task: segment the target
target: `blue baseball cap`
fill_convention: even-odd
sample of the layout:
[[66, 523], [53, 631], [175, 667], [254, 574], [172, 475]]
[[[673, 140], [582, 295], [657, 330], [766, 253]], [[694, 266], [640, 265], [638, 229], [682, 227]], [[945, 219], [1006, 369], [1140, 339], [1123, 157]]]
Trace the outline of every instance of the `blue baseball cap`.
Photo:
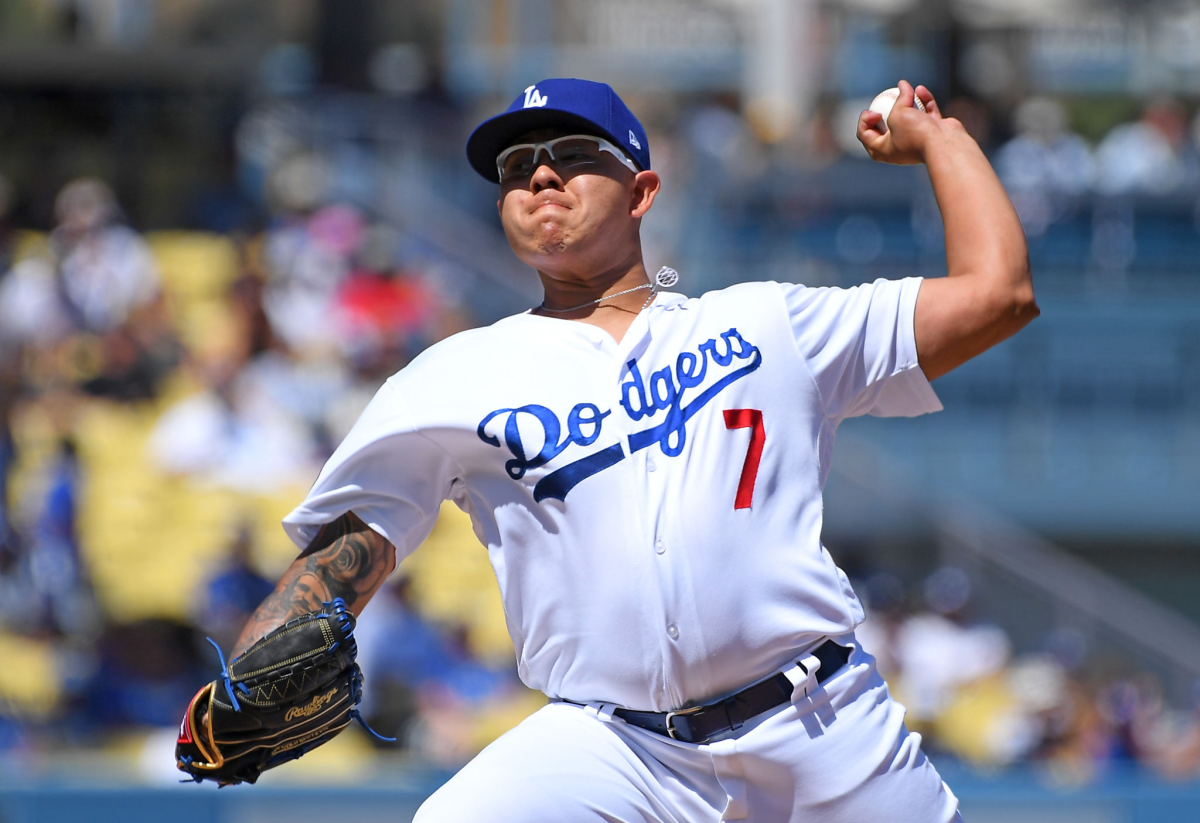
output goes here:
[[604, 83], [568, 78], [545, 79], [528, 87], [515, 99], [506, 112], [489, 119], [477, 127], [467, 141], [467, 157], [472, 167], [487, 180], [498, 184], [496, 157], [521, 135], [534, 130], [562, 127], [575, 132], [603, 137], [624, 150], [641, 170], [650, 170], [648, 141], [643, 127], [611, 87]]

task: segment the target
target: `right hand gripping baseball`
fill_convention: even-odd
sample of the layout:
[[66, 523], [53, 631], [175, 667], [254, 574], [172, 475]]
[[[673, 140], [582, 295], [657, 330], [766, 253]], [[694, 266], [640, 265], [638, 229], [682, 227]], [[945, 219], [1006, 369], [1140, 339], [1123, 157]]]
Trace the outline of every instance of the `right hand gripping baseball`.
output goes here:
[[192, 699], [183, 718], [176, 750], [177, 767], [198, 782], [207, 779], [226, 785], [256, 781], [263, 771], [298, 757], [335, 736], [358, 715], [356, 707], [362, 696], [362, 675], [355, 661], [354, 618], [339, 598], [320, 610], [296, 618], [271, 632], [223, 668], [222, 677], [204, 686]]
[[[943, 117], [931, 92], [922, 84], [915, 88], [904, 79], [898, 83], [900, 94], [884, 126], [884, 116], [868, 109], [860, 115], [857, 128], [857, 136], [873, 160], [891, 164], [906, 165], [924, 162], [926, 146], [943, 122], [957, 122]], [[919, 98], [925, 107], [924, 113], [914, 107], [914, 98]]]

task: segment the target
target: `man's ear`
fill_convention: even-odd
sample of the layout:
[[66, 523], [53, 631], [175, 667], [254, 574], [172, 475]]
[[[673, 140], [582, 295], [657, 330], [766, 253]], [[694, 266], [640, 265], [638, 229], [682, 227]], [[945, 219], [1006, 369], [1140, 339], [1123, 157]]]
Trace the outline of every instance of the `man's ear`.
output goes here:
[[637, 172], [635, 177], [631, 200], [631, 217], [641, 218], [651, 207], [655, 198], [661, 187], [661, 180], [657, 173], [649, 170]]

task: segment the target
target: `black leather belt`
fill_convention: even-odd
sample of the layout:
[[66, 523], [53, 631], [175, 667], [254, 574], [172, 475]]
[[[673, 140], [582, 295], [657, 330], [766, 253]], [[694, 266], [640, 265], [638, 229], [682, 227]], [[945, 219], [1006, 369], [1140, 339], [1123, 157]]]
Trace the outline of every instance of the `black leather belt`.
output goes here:
[[[694, 744], [706, 744], [719, 733], [740, 728], [745, 722], [766, 711], [790, 700], [793, 690], [792, 682], [782, 672], [716, 703], [666, 712], [647, 712], [618, 708], [612, 713], [631, 724], [673, 739]], [[843, 667], [849, 659], [850, 649], [828, 640], [811, 652], [821, 663], [816, 675], [816, 683], [821, 684]]]

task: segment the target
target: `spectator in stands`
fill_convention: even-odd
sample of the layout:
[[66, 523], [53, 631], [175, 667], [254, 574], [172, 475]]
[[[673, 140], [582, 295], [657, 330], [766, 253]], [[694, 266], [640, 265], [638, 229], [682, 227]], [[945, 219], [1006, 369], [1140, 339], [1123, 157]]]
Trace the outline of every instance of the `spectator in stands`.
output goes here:
[[37, 628], [39, 610], [35, 593], [29, 577], [29, 567], [14, 520], [14, 507], [10, 492], [10, 478], [17, 461], [17, 451], [13, 431], [14, 417], [24, 394], [23, 364], [18, 342], [5, 334], [4, 312], [5, 286], [13, 281], [6, 268], [0, 270], [0, 632], [7, 630], [23, 632]]
[[57, 196], [55, 208], [58, 225], [50, 237], [56, 268], [56, 279], [63, 307], [75, 327], [95, 333], [112, 331], [124, 324], [134, 310], [151, 302], [158, 292], [158, 273], [148, 247], [142, 238], [125, 224], [113, 193], [105, 183], [95, 178], [83, 178], [68, 183]]
[[224, 649], [232, 647], [239, 633], [255, 609], [274, 588], [274, 583], [261, 575], [256, 569], [253, 558], [253, 535], [248, 525], [242, 525], [233, 539], [221, 564], [203, 585], [203, 599], [197, 620], [199, 627]]
[[[257, 386], [256, 391], [307, 430], [319, 454], [332, 452], [327, 419], [330, 407], [344, 402], [349, 380], [349, 370], [334, 350], [300, 351], [289, 348], [275, 331], [264, 305], [267, 275], [257, 267], [247, 249], [243, 248], [242, 273], [229, 287], [228, 298], [232, 311], [239, 384]], [[326, 323], [333, 324], [336, 320], [331, 316]], [[372, 394], [378, 387], [377, 383], [371, 386]]]
[[277, 215], [265, 238], [265, 260], [268, 274], [264, 305], [274, 330], [290, 348], [302, 351], [325, 348], [335, 344], [336, 340], [329, 318], [338, 286], [349, 272], [352, 260], [364, 237], [367, 222], [355, 207], [346, 204], [320, 205], [325, 192], [321, 182], [323, 163], [318, 157], [298, 154], [274, 170], [272, 186]]
[[97, 372], [80, 383], [80, 389], [91, 395], [121, 401], [147, 400], [156, 396], [161, 382], [171, 373], [181, 360], [183, 351], [175, 329], [170, 320], [165, 302], [159, 297], [138, 311], [135, 319], [104, 335], [102, 339], [102, 359]]
[[1166, 777], [1174, 779], [1184, 779], [1193, 778], [1200, 774], [1200, 679], [1192, 686], [1192, 704], [1180, 728], [1166, 740], [1159, 752], [1156, 765]]
[[1028, 654], [1019, 658], [1010, 665], [1004, 677], [1010, 703], [998, 723], [993, 723], [990, 748], [999, 756], [993, 758], [993, 762], [1007, 765], [1020, 760], [1036, 759], [1044, 755], [1048, 742], [1059, 737], [1067, 726], [1072, 713], [1069, 676], [1061, 664], [1049, 655], [1039, 654]]
[[179, 706], [185, 706], [194, 693], [194, 684], [217, 666], [215, 651], [209, 649], [210, 660], [202, 660], [195, 644], [191, 626], [172, 620], [154, 618], [108, 626], [97, 645], [99, 659], [94, 677], [83, 693], [86, 703], [86, 723], [101, 726], [143, 726], [178, 727]]
[[48, 342], [56, 340], [69, 331], [70, 326], [60, 304], [59, 290], [56, 286], [55, 268], [49, 254], [33, 256], [23, 261], [16, 260], [13, 251], [12, 234], [8, 229], [7, 212], [11, 204], [11, 188], [6, 178], [0, 178], [0, 306], [0, 347], [11, 347], [32, 342]]
[[853, 581], [855, 591], [860, 592], [867, 618], [854, 632], [865, 649], [875, 656], [880, 673], [890, 682], [899, 676], [900, 663], [897, 657], [897, 637], [905, 617], [905, 597], [904, 586], [898, 577], [890, 572], [878, 571], [868, 576], [861, 583]]
[[22, 725], [14, 719], [0, 715], [0, 753], [22, 750], [30, 746], [30, 740]]
[[0, 535], [0, 632], [7, 630], [24, 633], [29, 627], [38, 610], [35, 599], [32, 595], [32, 587], [28, 578], [28, 570], [15, 530], [7, 527]]
[[1107, 134], [1097, 149], [1098, 176], [1096, 189], [1106, 195], [1142, 194], [1163, 195], [1176, 191], [1196, 188], [1200, 173], [1195, 154], [1188, 146], [1186, 111], [1176, 99], [1164, 97], [1148, 103], [1139, 120], [1117, 126]]
[[445, 655], [441, 638], [436, 628], [421, 617], [413, 604], [411, 579], [402, 574], [383, 589], [377, 605], [369, 612], [363, 614], [356, 629], [360, 663], [371, 675], [366, 681], [363, 709], [372, 727], [404, 742], [416, 717], [416, 691], [442, 668]]
[[263, 379], [262, 371], [247, 365], [242, 342], [230, 341], [226, 350], [206, 353], [197, 361], [195, 372], [204, 385], [202, 390], [171, 405], [156, 422], [148, 443], [151, 458], [161, 471], [173, 475], [188, 475], [208, 483], [243, 491], [270, 492], [297, 482], [297, 478], [314, 476], [315, 445], [310, 430], [285, 406], [279, 404], [269, 381]]
[[896, 635], [895, 655], [900, 667], [897, 690], [902, 693], [911, 718], [915, 721], [932, 721], [949, 703], [958, 687], [1002, 670], [1008, 661], [1011, 645], [1003, 630], [993, 625], [971, 625], [966, 618], [966, 610], [971, 598], [971, 582], [962, 569], [945, 565], [929, 575], [922, 588], [927, 611], [915, 614], [905, 620]]
[[356, 630], [361, 665], [369, 673], [364, 709], [373, 727], [384, 733], [403, 738], [423, 710], [443, 715], [461, 715], [471, 707], [498, 695], [510, 686], [511, 678], [504, 673], [491, 670], [473, 657], [461, 626], [447, 632], [426, 620], [415, 607], [411, 579], [402, 575], [380, 592], [370, 611], [364, 613]]
[[[255, 384], [275, 405], [306, 425], [318, 449], [331, 451], [380, 384], [433, 341], [471, 326], [454, 301], [421, 267], [401, 266], [399, 253], [404, 235], [393, 226], [382, 222], [367, 223], [357, 211], [347, 206], [330, 206], [268, 239], [268, 281], [262, 294], [263, 317], [270, 329], [271, 344], [243, 366], [240, 382]], [[321, 284], [303, 273], [323, 259], [330, 264], [321, 270], [331, 277]], [[256, 317], [249, 287], [243, 287], [239, 311], [247, 317]], [[272, 241], [275, 256], [290, 248], [297, 257], [271, 257]], [[318, 312], [320, 322], [303, 319]], [[294, 269], [280, 268], [290, 259]], [[262, 330], [257, 320], [248, 327]]]
[[[44, 352], [62, 351], [51, 382], [78, 382], [87, 393], [123, 400], [152, 398], [162, 377], [176, 365], [179, 350], [160, 294], [157, 270], [146, 242], [124, 222], [112, 191], [98, 179], [84, 178], [68, 183], [58, 195], [55, 206], [58, 223], [44, 252], [19, 260], [0, 289], [0, 338]], [[90, 363], [91, 371], [78, 367]]]
[[38, 600], [42, 626], [50, 633], [90, 640], [94, 635], [97, 614], [89, 577], [81, 556], [77, 525], [81, 480], [80, 465], [75, 443], [68, 437], [59, 442], [57, 459], [50, 463], [42, 508], [29, 536], [27, 549], [31, 584]]
[[1148, 674], [1117, 679], [1105, 686], [1099, 693], [1098, 707], [1108, 733], [1109, 744], [1104, 760], [1111, 765], [1127, 765], [1155, 760], [1159, 746], [1155, 736], [1162, 711], [1161, 688]]
[[1027, 234], [1039, 237], [1051, 223], [1063, 216], [1069, 199], [1086, 193], [1092, 185], [1095, 175], [1095, 163], [1090, 149], [1082, 138], [1068, 130], [1066, 113], [1059, 102], [1048, 98], [1034, 97], [1024, 102], [1017, 108], [1014, 119], [1016, 135], [999, 149], [996, 158], [996, 171], [1009, 193]]
[[689, 113], [684, 122], [682, 132], [685, 143], [699, 160], [694, 165], [696, 174], [707, 174], [719, 179], [723, 174], [745, 183], [766, 171], [767, 158], [766, 154], [745, 120], [728, 106], [712, 101]]
[[395, 254], [399, 240], [397, 231], [382, 223], [376, 223], [368, 229], [354, 259], [352, 270], [338, 288], [334, 313], [343, 352], [354, 362], [384, 358], [392, 371], [399, 369], [411, 356], [425, 348], [434, 339], [440, 306], [439, 295], [419, 278], [397, 269]]
[[237, 326], [243, 330], [246, 356], [252, 358], [276, 348], [279, 344], [266, 313], [263, 302], [266, 275], [253, 261], [247, 243], [241, 242], [238, 248], [240, 263], [240, 273], [230, 285], [228, 295], [229, 301]]
[[1049, 98], [1035, 97], [1025, 101], [1017, 108], [1014, 118], [1016, 136], [1001, 147], [997, 156], [997, 170], [1006, 187], [1011, 191], [1041, 190], [1072, 195], [1084, 194], [1092, 184], [1095, 172], [1095, 163], [1087, 143], [1079, 136], [1069, 130], [1066, 112], [1058, 101]]
[[1108, 734], [1098, 707], [1095, 693], [1080, 681], [1072, 680], [1067, 683], [1067, 697], [1052, 716], [1053, 722], [1046, 728], [1041, 745], [1034, 753], [1034, 760], [1045, 765], [1051, 776], [1060, 783], [1083, 784], [1095, 778], [1098, 763], [1103, 760], [1109, 748]]

